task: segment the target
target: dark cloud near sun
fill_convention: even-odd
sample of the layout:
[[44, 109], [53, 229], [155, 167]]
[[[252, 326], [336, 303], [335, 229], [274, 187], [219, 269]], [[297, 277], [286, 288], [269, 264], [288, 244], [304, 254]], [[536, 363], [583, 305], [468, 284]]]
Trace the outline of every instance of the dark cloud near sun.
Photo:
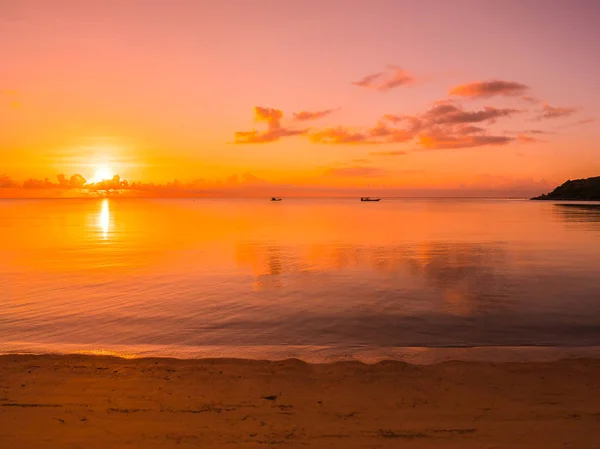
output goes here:
[[19, 187], [19, 184], [15, 182], [12, 178], [6, 175], [0, 175], [0, 188], [15, 188]]
[[55, 182], [48, 178], [42, 179], [35, 179], [31, 178], [21, 183], [17, 183], [11, 178], [5, 175], [0, 175], [0, 189], [21, 189], [35, 191], [46, 191], [65, 192], [67, 196], [83, 197], [88, 196], [141, 196], [148, 195], [160, 197], [181, 197], [220, 194], [242, 189], [255, 192], [264, 189], [271, 189], [273, 184], [250, 173], [245, 173], [240, 176], [234, 175], [223, 181], [208, 181], [201, 179], [188, 182], [181, 182], [177, 180], [161, 184], [126, 180], [117, 175], [109, 179], [94, 183], [86, 180], [82, 175], [78, 174], [68, 177], [63, 174], [58, 174]]
[[475, 98], [488, 98], [494, 96], [513, 96], [522, 95], [529, 90], [528, 86], [517, 82], [497, 80], [493, 80], [491, 81], [478, 81], [456, 86], [450, 89], [450, 95], [457, 96]]

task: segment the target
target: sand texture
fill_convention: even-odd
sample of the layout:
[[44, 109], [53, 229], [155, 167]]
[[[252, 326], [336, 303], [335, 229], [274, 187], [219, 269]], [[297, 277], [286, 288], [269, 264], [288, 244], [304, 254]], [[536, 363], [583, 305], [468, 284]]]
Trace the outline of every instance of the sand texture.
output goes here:
[[570, 360], [547, 363], [505, 363], [501, 364], [454, 362], [425, 366], [410, 365], [399, 362], [385, 362], [373, 365], [349, 362], [313, 365], [294, 360], [278, 362], [231, 360], [122, 359], [100, 356], [28, 356], [9, 355], [0, 357], [0, 449], [43, 448], [262, 448], [266, 447], [365, 448], [600, 448], [600, 360]]

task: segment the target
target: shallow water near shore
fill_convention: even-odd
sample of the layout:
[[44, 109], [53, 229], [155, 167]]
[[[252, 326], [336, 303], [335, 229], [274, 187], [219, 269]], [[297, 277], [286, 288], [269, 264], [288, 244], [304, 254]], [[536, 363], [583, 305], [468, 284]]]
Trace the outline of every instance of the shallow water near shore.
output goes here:
[[399, 359], [424, 363], [448, 359], [541, 360], [578, 356], [597, 356], [600, 338], [600, 207], [592, 204], [466, 199], [385, 199], [378, 203], [362, 203], [356, 199], [287, 199], [274, 203], [261, 199], [100, 199], [96, 200], [0, 200], [0, 352], [83, 352], [129, 356], [282, 358], [297, 357], [310, 361]]

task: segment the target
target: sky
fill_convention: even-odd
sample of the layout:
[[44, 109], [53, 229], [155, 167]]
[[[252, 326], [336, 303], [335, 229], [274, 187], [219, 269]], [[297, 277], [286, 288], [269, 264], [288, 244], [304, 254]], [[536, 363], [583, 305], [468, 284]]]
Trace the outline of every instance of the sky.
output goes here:
[[72, 196], [113, 192], [130, 195], [283, 195], [526, 196], [544, 193], [566, 180], [600, 175], [600, 105], [599, 1], [593, 0], [405, 0], [219, 0], [0, 0], [0, 196]]

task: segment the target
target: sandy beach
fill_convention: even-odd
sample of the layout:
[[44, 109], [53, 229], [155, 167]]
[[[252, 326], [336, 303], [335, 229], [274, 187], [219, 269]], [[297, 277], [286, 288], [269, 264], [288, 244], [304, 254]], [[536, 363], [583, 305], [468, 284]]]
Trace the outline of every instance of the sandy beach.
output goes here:
[[400, 362], [383, 362], [372, 365], [350, 362], [314, 365], [295, 360], [277, 362], [217, 359], [193, 360], [161, 359], [126, 359], [98, 356], [7, 355], [0, 357], [0, 448], [5, 449], [40, 448], [110, 448], [263, 447], [267, 446], [337, 448], [413, 447], [418, 448], [600, 448], [600, 360], [577, 359], [545, 363], [502, 363], [448, 362], [424, 367]]

